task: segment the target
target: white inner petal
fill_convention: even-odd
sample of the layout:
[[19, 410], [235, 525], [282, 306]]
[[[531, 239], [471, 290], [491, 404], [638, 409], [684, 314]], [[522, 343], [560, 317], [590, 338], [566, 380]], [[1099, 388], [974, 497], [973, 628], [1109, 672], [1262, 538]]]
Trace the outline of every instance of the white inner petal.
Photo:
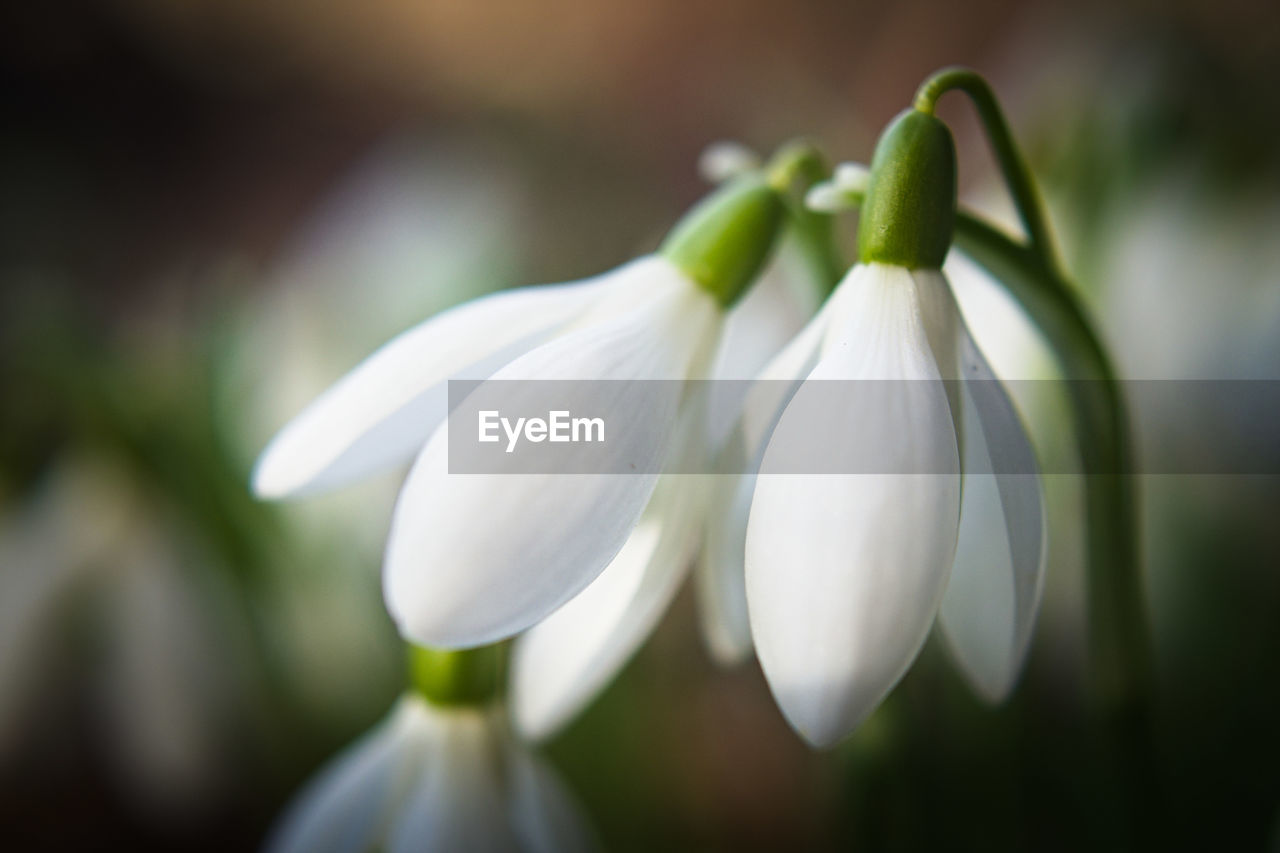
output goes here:
[[1029, 646], [1041, 593], [1047, 549], [1041, 485], [1033, 449], [1015, 407], [966, 329], [960, 347], [965, 377], [975, 381], [964, 384], [965, 476], [957, 554], [940, 616], [941, 627], [956, 660], [978, 693], [991, 702], [1002, 701], [1012, 688]]

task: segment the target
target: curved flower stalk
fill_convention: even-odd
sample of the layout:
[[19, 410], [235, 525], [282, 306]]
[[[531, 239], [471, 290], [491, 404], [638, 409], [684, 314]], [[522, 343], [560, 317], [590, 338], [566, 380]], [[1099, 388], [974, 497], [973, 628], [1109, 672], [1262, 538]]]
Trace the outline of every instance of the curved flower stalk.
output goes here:
[[[940, 267], [950, 243], [955, 204], [954, 153], [948, 129], [930, 115], [908, 110], [884, 132], [871, 167], [859, 235], [859, 260], [821, 312], [763, 376], [800, 381], [777, 415], [764, 410], [766, 421], [776, 420], [761, 459], [744, 546], [751, 630], [765, 675], [788, 721], [814, 746], [830, 746], [856, 727], [896, 684], [918, 654], [941, 607], [943, 631], [963, 670], [981, 694], [996, 701], [1008, 693], [1025, 656], [1040, 592], [1044, 555], [1043, 512], [1034, 454], [1014, 408], [966, 328]], [[786, 453], [811, 425], [815, 405], [822, 405], [832, 474], [787, 473]], [[869, 409], [864, 394], [824, 395], [822, 382], [868, 380], [890, 383]], [[874, 473], [862, 473], [869, 448], [879, 465]], [[844, 170], [845, 183], [862, 180], [857, 170]]]
[[384, 591], [389, 609], [405, 635], [430, 646], [465, 647], [495, 641], [529, 628], [585, 588], [615, 557], [642, 516], [672, 447], [685, 398], [676, 382], [657, 401], [624, 394], [609, 403], [608, 420], [649, 424], [610, 448], [620, 463], [635, 466], [636, 475], [451, 475], [448, 471], [447, 380], [457, 378], [515, 380], [681, 380], [706, 377], [726, 311], [754, 280], [772, 250], [784, 212], [780, 194], [761, 177], [744, 177], [723, 187], [687, 215], [659, 251], [592, 280], [559, 286], [525, 288], [493, 295], [442, 313], [390, 342], [313, 403], [278, 435], [262, 455], [253, 480], [259, 496], [282, 497], [333, 487], [417, 456], [396, 506], [384, 564]]
[[[668, 469], [659, 480], [649, 505], [621, 551], [593, 583], [554, 613], [514, 641], [511, 670], [511, 698], [516, 727], [524, 736], [537, 739], [552, 735], [583, 708], [609, 683], [640, 647], [666, 611], [692, 565], [697, 565], [700, 623], [713, 656], [724, 661], [725, 637], [735, 637], [746, 606], [739, 559], [739, 574], [708, 572], [703, 559], [697, 559], [700, 540], [714, 535], [723, 515], [711, 499], [719, 479], [691, 472], [705, 471], [713, 453], [722, 445], [743, 401], [736, 394], [745, 383], [715, 383], [684, 412]], [[833, 281], [822, 277], [806, 252], [825, 251], [823, 234], [815, 226], [828, 224], [824, 215], [807, 234], [797, 233], [798, 218], [792, 214], [778, 253], [749, 293], [729, 311], [712, 370], [716, 380], [748, 380], [801, 328]], [[703, 157], [703, 174], [711, 179], [741, 178], [759, 164], [745, 149], [715, 146]], [[783, 163], [797, 153], [783, 149]], [[785, 171], [775, 184], [788, 183]]]
[[269, 853], [361, 853], [365, 851], [584, 851], [596, 848], [595, 840], [574, 799], [551, 770], [510, 734], [500, 700], [495, 693], [497, 672], [485, 658], [498, 653], [492, 648], [450, 655], [421, 649], [412, 652], [419, 680], [372, 731], [327, 765], [292, 803], [265, 846]]

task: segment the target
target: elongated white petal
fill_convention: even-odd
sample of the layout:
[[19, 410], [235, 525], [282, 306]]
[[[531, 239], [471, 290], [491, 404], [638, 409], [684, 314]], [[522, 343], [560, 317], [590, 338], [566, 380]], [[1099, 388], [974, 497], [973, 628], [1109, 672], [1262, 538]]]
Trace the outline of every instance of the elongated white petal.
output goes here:
[[974, 689], [991, 703], [1004, 700], [1013, 686], [1029, 646], [1040, 597], [1046, 556], [1043, 501], [1035, 454], [1012, 402], [966, 329], [962, 337], [961, 360], [966, 380], [964, 384], [964, 483], [958, 543], [950, 581], [941, 607], [940, 622], [949, 647]]
[[386, 848], [390, 853], [415, 853], [419, 851], [456, 850], [500, 853], [520, 849], [510, 821], [504, 777], [505, 750], [502, 735], [493, 712], [470, 709], [427, 709], [435, 716], [434, 729], [416, 779], [389, 826]]
[[695, 574], [702, 634], [712, 658], [724, 667], [734, 665], [748, 658], [752, 649], [746, 594], [744, 555], [747, 525], [756, 478], [744, 474], [717, 476], [708, 514], [707, 527]]
[[749, 384], [794, 338], [812, 317], [817, 308], [817, 288], [786, 243], [749, 293], [728, 312], [711, 375], [717, 380], [738, 380], [727, 382], [716, 382], [711, 386], [710, 423], [711, 447], [719, 447], [738, 421]]
[[447, 413], [447, 380], [451, 378], [483, 378], [540, 342], [626, 278], [626, 267], [594, 279], [564, 285], [528, 287], [494, 294], [445, 311], [394, 338], [335, 384], [281, 430], [260, 456], [253, 477], [253, 488], [260, 497], [274, 498], [316, 492], [342, 485], [413, 457]]
[[[785, 348], [765, 365], [756, 382], [744, 396], [738, 422], [726, 440], [717, 442], [720, 476], [715, 478], [705, 533], [695, 575], [700, 603], [700, 624], [707, 647], [717, 662], [728, 666], [744, 660], [752, 650], [745, 589], [744, 561], [747, 521], [755, 486], [755, 477], [766, 442], [791, 395], [816, 364], [830, 320], [838, 312], [841, 300], [836, 292]], [[712, 410], [721, 408], [718, 401]]]
[[837, 288], [819, 310], [785, 348], [778, 353], [759, 373], [757, 382], [746, 395], [741, 416], [742, 446], [749, 459], [762, 449], [778, 418], [792, 394], [817, 363], [833, 319], [839, 316], [847, 300], [847, 290]]
[[[612, 470], [636, 470], [636, 474], [449, 475], [447, 424], [439, 429], [415, 464], [396, 507], [384, 567], [384, 590], [389, 609], [405, 635], [428, 646], [459, 647], [493, 642], [531, 627], [586, 587], [619, 552], [648, 501], [669, 448], [681, 394], [679, 383], [667, 383], [655, 394], [633, 394], [623, 381], [612, 399], [599, 399], [597, 414], [621, 428], [606, 446], [619, 464]], [[495, 374], [494, 379], [681, 379], [715, 332], [720, 313], [712, 301], [666, 262], [654, 257], [645, 271], [651, 297], [606, 321], [592, 322], [535, 350]]]
[[361, 853], [379, 846], [388, 819], [400, 796], [406, 763], [416, 762], [421, 756], [405, 754], [406, 750], [415, 751], [415, 745], [410, 743], [415, 731], [423, 726], [421, 703], [414, 698], [401, 701], [390, 717], [362, 739], [351, 746], [323, 770], [293, 802], [265, 845], [267, 853]]
[[[512, 705], [517, 727], [524, 736], [537, 739], [552, 735], [596, 696], [611, 681], [649, 635], [669, 605], [690, 565], [704, 511], [706, 478], [696, 474], [667, 474], [661, 479], [640, 522], [609, 566], [585, 590], [516, 640], [512, 661]], [[696, 470], [702, 435], [701, 417], [694, 413], [681, 424], [681, 444], [673, 464], [677, 470]]]
[[[956, 542], [960, 494], [955, 429], [922, 312], [918, 285], [905, 269], [874, 265], [856, 268], [840, 287], [847, 301], [825, 339], [823, 356], [782, 417], [770, 440], [756, 488], [746, 541], [746, 579], [752, 631], [762, 667], [785, 717], [814, 746], [832, 745], [866, 717], [903, 675], [925, 641], [944, 590]], [[828, 379], [914, 380], [898, 383], [900, 398], [872, 411], [858, 409], [854, 401], [842, 408], [834, 395], [827, 420], [833, 471], [874, 447], [888, 471], [945, 472], [806, 475], [771, 473], [770, 457], [794, 437], [787, 416], [814, 410], [797, 404], [801, 395], [819, 390], [816, 382]], [[796, 424], [797, 434], [813, 435], [813, 424]]]
[[515, 743], [509, 745], [509, 810], [511, 822], [523, 849], [535, 853], [584, 853], [598, 848], [594, 834], [576, 800], [561, 782], [552, 769]]
[[522, 735], [537, 740], [553, 734], [603, 688], [639, 642], [640, 622], [651, 623], [649, 606], [642, 615], [630, 609], [638, 598], [644, 606], [661, 597], [665, 606], [668, 583], [645, 585], [649, 568], [655, 564], [663, 538], [663, 515], [656, 511], [634, 529], [622, 549], [603, 572], [587, 588], [517, 640], [512, 659], [512, 703], [516, 724]]

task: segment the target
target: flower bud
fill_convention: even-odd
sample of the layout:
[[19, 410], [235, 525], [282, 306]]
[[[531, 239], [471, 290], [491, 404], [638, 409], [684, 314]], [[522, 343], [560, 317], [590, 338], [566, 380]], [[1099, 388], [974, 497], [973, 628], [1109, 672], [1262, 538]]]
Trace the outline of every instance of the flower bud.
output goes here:
[[727, 308], [739, 298], [763, 268], [782, 230], [785, 208], [779, 193], [758, 173], [750, 173], [733, 180], [708, 196], [688, 212], [670, 233], [659, 253], [712, 295], [721, 306]]
[[870, 168], [870, 177], [860, 217], [858, 236], [859, 260], [864, 263], [876, 262], [908, 268], [940, 268], [951, 243], [956, 209], [956, 166], [954, 145], [950, 131], [940, 119], [910, 108], [897, 116], [881, 135]]

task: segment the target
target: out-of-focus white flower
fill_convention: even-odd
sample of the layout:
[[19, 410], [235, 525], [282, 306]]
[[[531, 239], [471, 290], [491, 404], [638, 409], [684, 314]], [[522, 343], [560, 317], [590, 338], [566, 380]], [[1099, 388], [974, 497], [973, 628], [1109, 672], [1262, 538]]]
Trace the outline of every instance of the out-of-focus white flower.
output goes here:
[[[1043, 514], [1034, 456], [1015, 410], [966, 329], [942, 272], [871, 263], [855, 266], [814, 320], [761, 376], [768, 379], [803, 380], [784, 409], [761, 407], [764, 425], [748, 432], [769, 437], [754, 495], [746, 541], [746, 576], [751, 628], [764, 672], [787, 719], [811, 744], [829, 746], [853, 729], [900, 679], [920, 649], [940, 608], [943, 631], [965, 674], [984, 697], [1000, 699], [1009, 691], [1025, 654], [1038, 601], [1043, 567]], [[840, 440], [832, 444], [832, 470], [841, 472], [873, 448], [889, 473], [815, 475], [771, 473], [771, 453], [783, 452], [789, 413], [804, 411], [797, 401], [822, 380], [892, 380], [907, 389], [879, 410], [828, 413]], [[965, 477], [962, 502], [960, 471], [983, 472]], [[947, 386], [944, 380], [976, 380]]]
[[[69, 455], [51, 471], [31, 501], [0, 523], [0, 722], [0, 753], [16, 750], [37, 721], [31, 718], [47, 697], [51, 673], [71, 673], [84, 687], [73, 694], [94, 704], [104, 727], [103, 749], [124, 788], [145, 808], [191, 807], [222, 782], [223, 725], [240, 690], [230, 659], [245, 653], [235, 642], [242, 637], [226, 590], [193, 548], [180, 549], [164, 519], [165, 506], [148, 498], [127, 470], [103, 456]], [[65, 656], [85, 651], [68, 646], [71, 636], [91, 637], [92, 656], [68, 668]]]
[[415, 694], [404, 695], [384, 722], [328, 765], [296, 799], [266, 845], [269, 853], [359, 853], [363, 851], [573, 851], [593, 849], [595, 842], [575, 803], [552, 772], [508, 733], [502, 713], [496, 707], [436, 706]]

